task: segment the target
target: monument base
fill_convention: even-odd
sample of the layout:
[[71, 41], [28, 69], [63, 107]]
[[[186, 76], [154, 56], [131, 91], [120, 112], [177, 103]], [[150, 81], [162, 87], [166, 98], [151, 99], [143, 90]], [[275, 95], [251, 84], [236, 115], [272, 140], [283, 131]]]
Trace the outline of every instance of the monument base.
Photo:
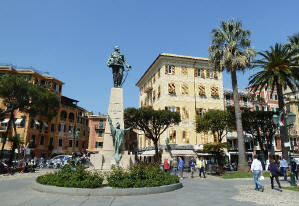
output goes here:
[[118, 165], [116, 163], [114, 159], [114, 153], [108, 152], [103, 152], [91, 155], [91, 162], [94, 167], [93, 169], [98, 170], [107, 171], [111, 170], [111, 168], [113, 165], [121, 167], [125, 169], [130, 169], [135, 163], [135, 156], [133, 155], [129, 155], [127, 151], [124, 151], [122, 155], [122, 157]]
[[[112, 166], [116, 164], [114, 157], [114, 146], [109, 123], [106, 123], [105, 130], [103, 148], [103, 150], [98, 153], [91, 156], [91, 162], [94, 166], [95, 169], [100, 170], [110, 170]], [[123, 88], [111, 88], [110, 99], [108, 110], [108, 114], [110, 117], [114, 126], [117, 122], [120, 124], [120, 128], [124, 130], [124, 120], [123, 97]], [[133, 155], [128, 155], [128, 151], [122, 151], [122, 157], [119, 163], [119, 166], [127, 169], [133, 166], [135, 159]]]

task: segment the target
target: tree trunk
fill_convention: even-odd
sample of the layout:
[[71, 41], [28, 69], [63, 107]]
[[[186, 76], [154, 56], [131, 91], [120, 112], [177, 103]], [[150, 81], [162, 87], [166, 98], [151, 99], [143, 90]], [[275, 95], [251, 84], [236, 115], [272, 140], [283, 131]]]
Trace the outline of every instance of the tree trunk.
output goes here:
[[248, 171], [248, 164], [246, 160], [245, 151], [245, 146], [244, 139], [242, 122], [240, 106], [239, 101], [239, 96], [238, 92], [237, 79], [236, 70], [232, 69], [231, 72], [232, 86], [233, 90], [234, 104], [235, 110], [236, 126], [237, 130], [238, 146], [238, 153], [239, 151], [238, 160], [238, 171]]
[[[281, 143], [282, 157], [286, 160], [288, 160], [288, 148], [284, 146], [284, 143], [287, 142], [286, 135], [287, 137], [287, 126], [285, 121], [285, 126], [280, 126], [280, 139]], [[278, 96], [279, 110], [281, 112], [277, 115], [280, 117], [280, 114], [282, 111], [283, 113], [284, 118], [285, 116], [284, 104], [283, 93], [282, 87], [280, 84], [277, 89]]]
[[4, 154], [4, 148], [7, 141], [8, 135], [10, 131], [11, 127], [11, 121], [13, 121], [14, 117], [14, 111], [13, 109], [10, 113], [10, 119], [9, 119], [6, 131], [4, 135], [4, 143], [3, 141], [0, 155], [0, 159], [2, 159]]
[[16, 125], [14, 119], [12, 120], [14, 121], [12, 121], [14, 133], [13, 142], [10, 153], [9, 163], [12, 165], [15, 154], [15, 149], [19, 148], [18, 147], [17, 132]]
[[155, 163], [158, 163], [159, 161], [159, 157], [158, 144], [158, 140], [153, 140], [154, 145], [155, 149], [155, 154], [154, 159]]

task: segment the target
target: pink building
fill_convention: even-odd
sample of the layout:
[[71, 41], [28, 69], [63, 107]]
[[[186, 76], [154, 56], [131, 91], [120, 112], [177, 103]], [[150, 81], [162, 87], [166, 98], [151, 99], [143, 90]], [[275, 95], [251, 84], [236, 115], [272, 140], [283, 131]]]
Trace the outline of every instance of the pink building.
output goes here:
[[97, 152], [102, 151], [104, 139], [105, 129], [105, 127], [107, 119], [107, 115], [90, 115], [89, 118], [89, 136], [88, 151], [91, 152]]

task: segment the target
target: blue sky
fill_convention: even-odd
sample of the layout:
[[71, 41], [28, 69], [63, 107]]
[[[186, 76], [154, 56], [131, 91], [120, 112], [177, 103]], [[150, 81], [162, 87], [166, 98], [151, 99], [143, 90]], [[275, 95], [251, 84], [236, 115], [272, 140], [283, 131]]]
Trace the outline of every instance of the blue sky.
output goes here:
[[[1, 30], [0, 39], [0, 64], [11, 64], [21, 67], [31, 67], [46, 72], [64, 82], [63, 95], [80, 100], [79, 105], [90, 111], [103, 113], [107, 112], [112, 81], [111, 70], [105, 65], [114, 45], [119, 45], [127, 60], [133, 67], [124, 86], [124, 99], [125, 107], [138, 107], [138, 89], [135, 85], [144, 72], [159, 54], [164, 52], [178, 54], [203, 57], [208, 57], [207, 49], [211, 42], [210, 32], [223, 20], [232, 18], [243, 21], [243, 28], [251, 30], [252, 46], [258, 51], [266, 49], [277, 42], [283, 43], [287, 42], [287, 37], [299, 31], [299, 1], [262, 1], [258, 0], [244, 1], [231, 0], [223, 1], [194, 0], [190, 1], [172, 0], [153, 0], [149, 1], [133, 0], [112, 0], [108, 1], [94, 0], [53, 0], [49, 1], [31, 0], [22, 1], [14, 0], [1, 0], [0, 25]], [[248, 83], [248, 77], [255, 72], [251, 71], [238, 76], [239, 86], [242, 90]], [[224, 72], [224, 87], [231, 88], [230, 76]]]

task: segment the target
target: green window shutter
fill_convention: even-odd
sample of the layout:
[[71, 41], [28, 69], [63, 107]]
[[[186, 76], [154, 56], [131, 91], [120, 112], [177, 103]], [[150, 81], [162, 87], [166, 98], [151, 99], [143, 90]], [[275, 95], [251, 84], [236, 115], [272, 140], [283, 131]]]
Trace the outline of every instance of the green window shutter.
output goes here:
[[50, 137], [49, 144], [49, 145], [53, 145], [53, 137]]
[[99, 131], [98, 137], [102, 137], [103, 135], [103, 131]]
[[254, 145], [257, 146], [258, 146], [258, 142], [257, 139], [254, 139]]
[[61, 138], [60, 140], [59, 138], [59, 147], [62, 147], [62, 143], [63, 143]]
[[275, 100], [278, 100], [278, 96], [276, 94], [275, 96]]

